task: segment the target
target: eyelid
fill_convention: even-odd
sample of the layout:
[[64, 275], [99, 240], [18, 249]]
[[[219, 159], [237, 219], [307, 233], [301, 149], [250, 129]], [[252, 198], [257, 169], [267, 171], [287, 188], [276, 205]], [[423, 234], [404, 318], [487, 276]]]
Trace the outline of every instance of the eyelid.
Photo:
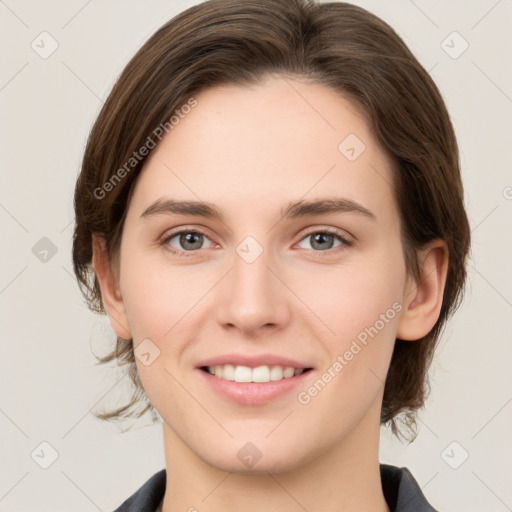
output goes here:
[[[331, 255], [339, 252], [340, 248], [353, 246], [356, 239], [345, 231], [338, 228], [316, 225], [309, 228], [302, 234], [300, 239], [296, 243], [296, 245], [312, 234], [321, 233], [328, 234], [337, 237], [343, 242], [342, 246], [332, 249], [328, 249], [324, 251], [317, 251], [309, 250], [315, 253], [322, 254]], [[200, 234], [207, 238], [211, 243], [216, 244], [206, 232], [206, 228], [202, 227], [194, 227], [182, 226], [173, 230], [166, 232], [160, 239], [160, 245], [167, 245], [168, 241], [178, 235], [185, 233], [193, 233]], [[202, 251], [201, 249], [193, 251], [187, 251], [166, 247], [172, 254], [179, 256], [191, 256]]]
[[[179, 228], [171, 229], [170, 231], [166, 231], [159, 239], [159, 245], [167, 245], [170, 239], [174, 238], [176, 236], [185, 233], [194, 233], [203, 235], [206, 238], [213, 244], [216, 244], [212, 239], [207, 233], [205, 227], [199, 227], [180, 226]], [[191, 255], [194, 253], [200, 252], [200, 250], [192, 251], [185, 251], [172, 248], [167, 250], [175, 254], [190, 253]]]
[[307, 236], [316, 233], [324, 233], [339, 237], [345, 244], [349, 245], [353, 245], [355, 242], [355, 238], [350, 234], [344, 230], [339, 229], [339, 228], [323, 226], [313, 226], [304, 233], [299, 241], [301, 241]]

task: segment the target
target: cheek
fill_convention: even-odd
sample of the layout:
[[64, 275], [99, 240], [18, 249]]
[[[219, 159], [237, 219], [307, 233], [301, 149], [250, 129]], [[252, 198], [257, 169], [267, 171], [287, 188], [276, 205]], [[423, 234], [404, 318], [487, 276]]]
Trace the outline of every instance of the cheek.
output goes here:
[[194, 271], [192, 266], [184, 267], [173, 265], [162, 256], [144, 257], [144, 253], [137, 255], [127, 256], [123, 263], [122, 273], [123, 285], [123, 299], [132, 330], [134, 340], [138, 340], [148, 337], [164, 340], [167, 336], [171, 336], [177, 328], [189, 321], [189, 314], [193, 312], [195, 306], [202, 295], [208, 291], [209, 287], [207, 274], [202, 278], [200, 272]]
[[326, 282], [325, 292], [320, 301], [311, 307], [323, 308], [322, 318], [332, 331], [320, 337], [326, 356], [316, 381], [308, 388], [299, 390], [298, 402], [305, 405], [304, 411], [329, 411], [328, 417], [322, 414], [312, 415], [321, 419], [323, 425], [317, 424], [318, 428], [324, 428], [340, 433], [350, 431], [363, 417], [373, 404], [379, 404], [394, 346], [397, 322], [401, 308], [400, 302], [394, 299], [400, 296], [398, 288], [391, 278], [396, 277], [399, 283], [400, 276], [387, 275], [377, 272], [362, 274], [348, 273], [335, 281]]
[[342, 344], [379, 320], [382, 315], [389, 311], [386, 320], [393, 320], [396, 315], [396, 305], [393, 310], [393, 305], [401, 300], [405, 278], [405, 268], [398, 258], [393, 258], [388, 254], [384, 254], [352, 265], [341, 266], [337, 269], [327, 268], [317, 270], [314, 276], [296, 278], [294, 290], [315, 313], [328, 329], [325, 339], [332, 340], [332, 344]]
[[342, 403], [346, 401], [360, 400], [363, 393], [369, 399], [377, 393], [384, 382], [396, 337], [396, 328], [400, 312], [402, 308], [401, 300], [405, 276], [405, 267], [399, 251], [386, 248], [367, 260], [359, 260], [357, 265], [342, 267], [337, 272], [326, 272], [324, 276], [318, 275], [315, 281], [322, 293], [313, 294], [306, 281], [302, 282], [302, 289], [307, 299], [308, 305], [329, 328], [321, 338], [328, 357], [324, 370], [336, 375], [332, 380]]
[[183, 387], [177, 383], [181, 380], [181, 376], [175, 374], [174, 368], [169, 368], [166, 354], [162, 352], [159, 356], [148, 365], [143, 364], [142, 359], [136, 358], [137, 372], [145, 394], [153, 406], [165, 420], [172, 411], [184, 411], [190, 401], [190, 397], [184, 391]]

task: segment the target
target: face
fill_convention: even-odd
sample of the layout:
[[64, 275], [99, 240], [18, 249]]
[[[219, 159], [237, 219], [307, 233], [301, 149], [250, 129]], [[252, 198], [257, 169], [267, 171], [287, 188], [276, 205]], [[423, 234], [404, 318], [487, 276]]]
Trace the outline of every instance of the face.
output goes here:
[[[324, 86], [284, 78], [268, 78], [263, 85], [251, 87], [224, 86], [209, 89], [196, 96], [197, 105], [168, 133], [147, 160], [130, 201], [121, 244], [119, 288], [127, 324], [136, 349], [138, 371], [148, 397], [165, 422], [164, 429], [201, 460], [225, 471], [252, 471], [244, 455], [262, 456], [253, 470], [288, 470], [342, 445], [370, 424], [377, 430], [384, 384], [400, 319], [407, 281], [400, 237], [400, 220], [391, 188], [392, 174], [389, 162], [355, 105]], [[188, 212], [164, 201], [204, 201], [217, 215], [205, 215], [205, 207]], [[295, 376], [269, 382], [236, 382], [280, 377], [279, 366], [301, 369]], [[225, 372], [226, 379], [213, 375], [202, 367], [216, 365]], [[222, 364], [234, 362], [235, 382], [230, 368]]]

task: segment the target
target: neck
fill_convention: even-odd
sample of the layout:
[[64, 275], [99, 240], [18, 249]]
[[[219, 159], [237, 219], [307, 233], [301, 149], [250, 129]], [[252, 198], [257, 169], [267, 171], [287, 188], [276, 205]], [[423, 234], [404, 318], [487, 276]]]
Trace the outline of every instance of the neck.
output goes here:
[[356, 428], [336, 445], [287, 471], [273, 469], [257, 474], [247, 474], [224, 471], [207, 463], [188, 448], [164, 421], [163, 427], [167, 478], [162, 512], [184, 511], [231, 512], [242, 510], [246, 512], [260, 512], [270, 510], [281, 512], [294, 512], [300, 510], [312, 510], [354, 512], [364, 510], [368, 512], [389, 512], [382, 490], [379, 461], [379, 421], [380, 409], [376, 408], [368, 414]]

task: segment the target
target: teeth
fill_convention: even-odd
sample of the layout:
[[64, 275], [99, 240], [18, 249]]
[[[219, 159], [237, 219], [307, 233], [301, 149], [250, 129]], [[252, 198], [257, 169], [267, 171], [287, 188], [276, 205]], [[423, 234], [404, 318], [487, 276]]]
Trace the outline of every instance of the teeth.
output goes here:
[[274, 366], [270, 371], [270, 380], [273, 381], [281, 380], [283, 377], [283, 371], [282, 367], [278, 366]]
[[[251, 382], [252, 380], [252, 372], [251, 368], [243, 366], [237, 366], [235, 369], [234, 376], [234, 380], [237, 382]], [[219, 376], [222, 377], [222, 375]], [[217, 377], [217, 372], [216, 375]]]
[[268, 366], [262, 366], [255, 368], [251, 371], [249, 371], [249, 376], [251, 377], [251, 381], [258, 382], [269, 382], [270, 380], [270, 370]]
[[293, 367], [269, 366], [265, 365], [254, 368], [243, 366], [236, 366], [228, 364], [224, 365], [218, 365], [206, 368], [209, 373], [225, 380], [240, 382], [257, 382], [262, 383], [290, 378], [295, 375], [299, 375], [303, 373], [303, 369], [294, 369]]

